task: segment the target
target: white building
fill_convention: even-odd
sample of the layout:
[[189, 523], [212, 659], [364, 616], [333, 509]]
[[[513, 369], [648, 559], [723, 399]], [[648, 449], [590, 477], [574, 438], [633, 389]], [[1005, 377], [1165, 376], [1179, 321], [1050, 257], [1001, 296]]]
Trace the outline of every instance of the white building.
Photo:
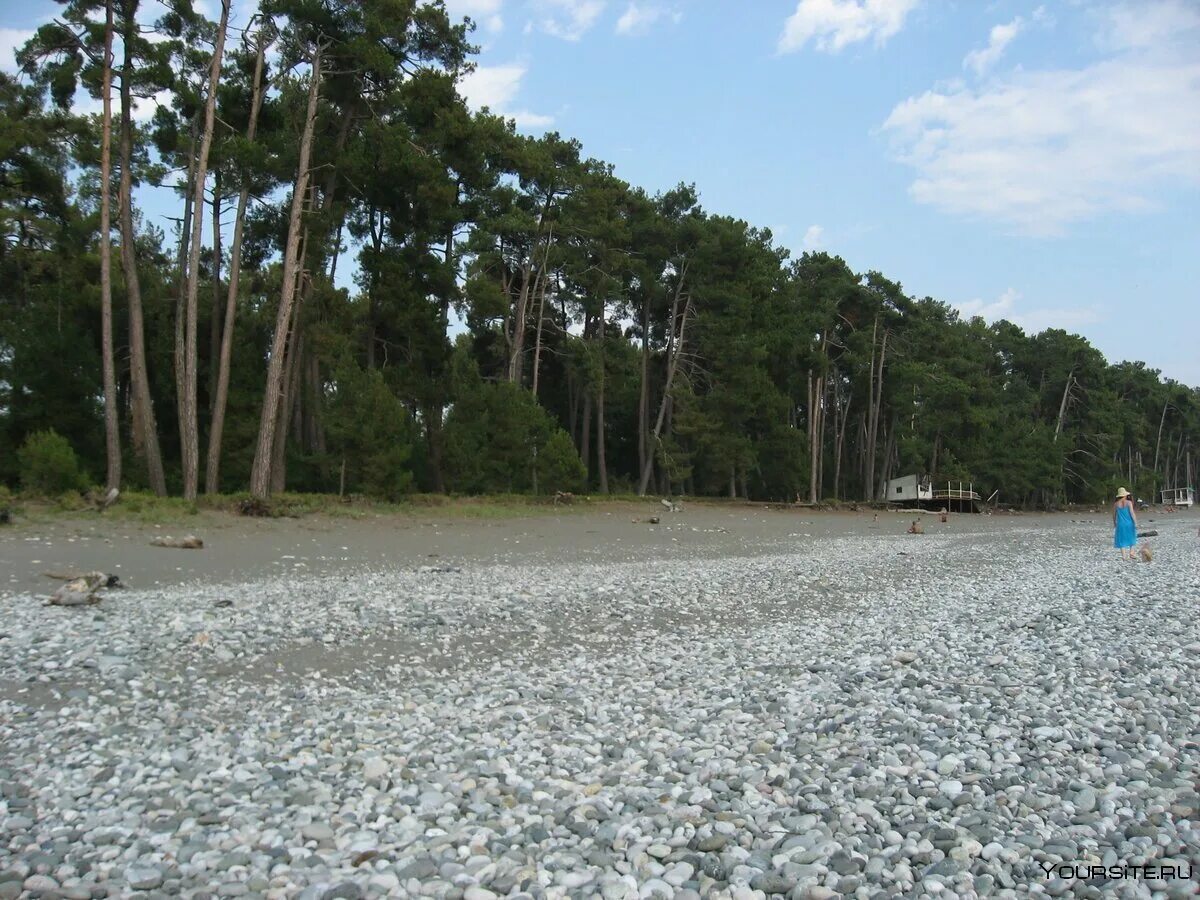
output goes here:
[[1189, 487], [1183, 487], [1179, 488], [1170, 488], [1161, 491], [1161, 503], [1165, 506], [1189, 507], [1193, 506], [1195, 501], [1193, 488]]

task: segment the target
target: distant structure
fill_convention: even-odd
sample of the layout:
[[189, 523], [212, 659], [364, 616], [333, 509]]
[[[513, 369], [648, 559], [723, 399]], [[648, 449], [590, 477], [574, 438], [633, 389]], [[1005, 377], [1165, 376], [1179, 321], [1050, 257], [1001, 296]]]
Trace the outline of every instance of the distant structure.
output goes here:
[[1181, 487], [1177, 488], [1169, 488], [1161, 491], [1161, 502], [1164, 506], [1187, 507], [1193, 506], [1195, 502], [1194, 490], [1190, 487]]
[[974, 490], [973, 483], [963, 482], [940, 481], [927, 474], [911, 474], [888, 480], [881, 500], [901, 508], [944, 509], [955, 512], [980, 512], [982, 508], [982, 496]]

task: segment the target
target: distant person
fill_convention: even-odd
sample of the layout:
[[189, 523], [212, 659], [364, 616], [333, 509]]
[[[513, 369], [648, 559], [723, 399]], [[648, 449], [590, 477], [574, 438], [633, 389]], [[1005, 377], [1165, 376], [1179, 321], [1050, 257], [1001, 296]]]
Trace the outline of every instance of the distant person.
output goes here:
[[1120, 550], [1123, 560], [1130, 561], [1135, 559], [1134, 550], [1137, 540], [1137, 522], [1134, 507], [1129, 494], [1124, 487], [1119, 487], [1113, 509], [1114, 539], [1114, 547]]

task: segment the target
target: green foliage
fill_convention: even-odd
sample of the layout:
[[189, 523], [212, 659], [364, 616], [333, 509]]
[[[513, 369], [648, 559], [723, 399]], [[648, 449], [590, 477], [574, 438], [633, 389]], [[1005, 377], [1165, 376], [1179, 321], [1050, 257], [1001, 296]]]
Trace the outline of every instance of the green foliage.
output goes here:
[[336, 370], [333, 381], [334, 386], [327, 410], [327, 431], [330, 447], [330, 461], [337, 466], [339, 479], [344, 465], [346, 493], [362, 493], [393, 501], [400, 499], [413, 489], [413, 477], [409, 462], [413, 451], [414, 426], [410, 415], [378, 370], [364, 370], [353, 363], [345, 363]]
[[88, 480], [81, 470], [77, 457], [69, 442], [54, 429], [31, 433], [17, 451], [21, 485], [25, 491], [42, 496], [52, 496], [74, 491], [82, 491], [88, 489]]
[[457, 493], [476, 494], [499, 490], [508, 493], [551, 493], [557, 490], [576, 490], [583, 481], [584, 470], [571, 441], [527, 391], [514, 384], [485, 382], [460, 344], [454, 363], [455, 400], [446, 421], [445, 432], [448, 489]]
[[585, 469], [569, 436], [562, 429], [555, 429], [539, 451], [536, 466], [539, 493], [576, 492], [582, 489], [586, 475]]
[[[694, 185], [649, 196], [563, 135], [524, 136], [502, 117], [472, 112], [457, 88], [474, 51], [440, 2], [261, 0], [251, 31], [227, 41], [206, 192], [221, 196], [224, 222], [233, 220], [243, 186], [254, 199], [245, 220], [220, 465], [222, 490], [244, 490], [254, 460], [284, 278], [281, 264], [316, 49], [323, 53], [296, 312], [285, 367], [287, 404], [275, 433], [283, 452], [270, 464], [285, 489], [402, 499], [419, 492], [542, 494], [582, 490], [647, 490], [769, 499], [873, 499], [883, 478], [918, 472], [1000, 490], [1002, 502], [1026, 506], [1105, 501], [1119, 483], [1145, 496], [1195, 480], [1200, 458], [1200, 393], [1136, 362], [1111, 365], [1084, 338], [1054, 329], [1030, 335], [1012, 323], [965, 320], [944, 302], [911, 296], [880, 272], [859, 273], [826, 252], [791, 260], [766, 229], [703, 211]], [[76, 95], [101, 95], [104, 3], [62, 0], [61, 17], [39, 29], [20, 53], [21, 79], [0, 72], [0, 482], [69, 497], [105, 467], [99, 250], [100, 136], [98, 117], [71, 108]], [[123, 129], [119, 99], [114, 112], [114, 162], [129, 153], [134, 184], [152, 182], [194, 160], [215, 27], [192, 2], [169, 3], [150, 26], [145, 2], [115, 4], [115, 83], [133, 97], [162, 97], [151, 123]], [[180, 440], [173, 415], [182, 236], [164, 233], [133, 211], [149, 385], [170, 486], [179, 484]], [[135, 431], [130, 362], [136, 336], [119, 242], [112, 259], [113, 340], [127, 507], [132, 515], [157, 515], [163, 503], [138, 500], [145, 442]], [[232, 252], [201, 247], [197, 372], [200, 445], [207, 444]], [[266, 41], [267, 93], [253, 138], [247, 135], [258, 43]], [[467, 328], [453, 347], [448, 335], [455, 320]], [[305, 508], [294, 493], [274, 511]]]

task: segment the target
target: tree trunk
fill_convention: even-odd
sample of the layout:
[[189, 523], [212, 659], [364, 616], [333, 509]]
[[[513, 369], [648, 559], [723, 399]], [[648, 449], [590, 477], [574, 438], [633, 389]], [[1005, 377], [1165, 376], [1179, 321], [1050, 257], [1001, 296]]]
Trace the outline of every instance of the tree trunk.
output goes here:
[[876, 316], [873, 325], [868, 378], [867, 425], [863, 450], [863, 492], [866, 499], [870, 500], [874, 485], [874, 478], [877, 436], [875, 432], [876, 428], [875, 378], [876, 360], [876, 338], [878, 327], [878, 316]]
[[261, 499], [269, 495], [271, 465], [282, 383], [284, 358], [296, 289], [296, 272], [301, 231], [301, 215], [309, 177], [309, 167], [318, 100], [322, 59], [322, 49], [313, 51], [311, 78], [305, 124], [301, 141], [298, 169], [291, 205], [287, 243], [285, 251], [281, 295], [268, 370], [256, 449], [251, 476], [251, 494]]
[[[300, 368], [300, 360], [303, 353], [303, 340], [299, 333], [298, 324], [294, 324], [292, 332], [292, 338], [289, 342], [287, 369], [283, 379], [282, 397], [279, 405], [275, 439], [272, 450], [270, 481], [272, 492], [283, 492], [286, 488], [287, 458], [286, 454], [289, 425], [295, 422], [299, 415], [300, 392], [297, 388], [298, 373]], [[299, 311], [297, 306], [296, 315], [298, 321]]]
[[1160, 423], [1157, 435], [1154, 462], [1153, 470], [1156, 478], [1159, 476], [1158, 467], [1163, 428], [1165, 423], [1165, 419], [1169, 404], [1167, 401], [1164, 401], [1163, 409], [1160, 418]]
[[842, 420], [838, 428], [837, 439], [837, 448], [834, 453], [833, 462], [833, 500], [841, 499], [842, 493], [842, 457], [846, 450], [846, 424], [850, 419], [850, 398], [846, 397], [846, 407], [842, 412]]
[[882, 475], [881, 484], [886, 485], [887, 480], [892, 477], [892, 471], [895, 461], [895, 453], [897, 438], [897, 424], [894, 418], [887, 429], [887, 436], [885, 439], [885, 449], [882, 470]]
[[808, 373], [807, 384], [807, 395], [808, 417], [807, 415], [810, 472], [809, 483], [809, 503], [817, 503], [817, 464], [816, 455], [817, 413], [816, 395], [819, 384], [819, 377], [814, 381], [813, 374], [810, 368]]
[[691, 307], [690, 297], [686, 300], [680, 320], [678, 338], [675, 337], [675, 324], [682, 295], [688, 264], [685, 260], [680, 270], [679, 279], [672, 301], [669, 323], [667, 354], [667, 373], [656, 421], [648, 442], [646, 458], [643, 462], [638, 491], [639, 496], [645, 495], [653, 468], [654, 459], [670, 400], [671, 393], [680, 355], [683, 349], [687, 320]]
[[872, 400], [871, 425], [871, 433], [869, 439], [869, 480], [875, 497], [878, 497], [883, 488], [882, 480], [876, 482], [875, 454], [878, 443], [878, 432], [881, 419], [884, 370], [889, 330], [885, 329], [883, 333], [878, 360], [878, 367], [872, 379], [875, 395]]
[[599, 373], [596, 407], [597, 416], [596, 423], [597, 465], [599, 482], [598, 489], [601, 494], [609, 494], [606, 458], [605, 397], [605, 357], [604, 353], [605, 345], [605, 314], [602, 310], [600, 321], [598, 344], [600, 360], [598, 369]]
[[1067, 410], [1073, 379], [1073, 369], [1068, 375], [1060, 405], [1054, 437], [1054, 442], [1056, 443], [1064, 425], [1065, 415]]
[[113, 22], [112, 0], [107, 0], [105, 7], [105, 21], [102, 87], [103, 106], [100, 185], [100, 266], [102, 333], [102, 354], [107, 468], [106, 473], [106, 487], [109, 492], [120, 489], [122, 464], [118, 415], [118, 404], [113, 343], [113, 318], [111, 276], [111, 124], [112, 120], [111, 103]]
[[649, 345], [648, 340], [650, 308], [650, 295], [648, 290], [644, 290], [642, 309], [642, 339], [638, 418], [638, 454], [639, 472], [646, 467], [648, 444], [649, 394]]
[[[550, 248], [549, 238], [548, 240], [540, 274], [540, 291], [538, 307], [534, 359], [532, 381], [532, 393], [535, 399], [538, 393], [542, 337], [544, 317], [545, 299], [549, 279], [548, 266], [548, 260]], [[552, 228], [549, 236], [552, 238]]]
[[[230, 374], [233, 334], [236, 313], [244, 226], [249, 197], [249, 185], [244, 183], [240, 191], [231, 247], [231, 256], [218, 373], [206, 461], [206, 494], [219, 493], [219, 469]], [[252, 102], [246, 136], [248, 142], [253, 142], [256, 134], [257, 122], [262, 103], [262, 81], [266, 43], [260, 35], [256, 56]]]
[[523, 359], [527, 310], [531, 286], [530, 281], [532, 273], [532, 261], [523, 267], [521, 274], [521, 285], [513, 318], [513, 326], [509, 364], [509, 381], [520, 386], [523, 376]]
[[383, 213], [379, 213], [379, 226], [376, 230], [376, 209], [372, 206], [368, 211], [368, 216], [373, 254], [372, 259], [372, 267], [369, 275], [367, 291], [368, 296], [366, 353], [367, 369], [374, 369], [376, 365], [377, 320], [378, 318], [377, 303], [378, 267], [384, 234], [385, 222]]
[[212, 253], [212, 299], [211, 303], [208, 393], [210, 424], [215, 405], [216, 387], [222, 330], [221, 261], [221, 173], [217, 169], [214, 174], [212, 217], [213, 242]]
[[580, 447], [580, 453], [585, 471], [585, 485], [591, 485], [591, 448], [590, 443], [592, 411], [592, 396], [590, 385], [585, 385], [581, 427], [582, 433]]
[[203, 219], [204, 190], [215, 122], [215, 110], [230, 4], [231, 0], [222, 0], [221, 11], [212, 61], [210, 66], [204, 125], [199, 156], [197, 162], [195, 192], [193, 202], [195, 208], [190, 250], [186, 300], [184, 392], [181, 434], [184, 499], [193, 500], [197, 497], [199, 474], [199, 450], [197, 397], [198, 379], [198, 309], [199, 261]]
[[177, 263], [174, 315], [173, 370], [175, 385], [176, 417], [177, 427], [181, 427], [184, 420], [185, 373], [185, 304], [193, 215], [193, 205], [197, 156], [196, 150], [199, 139], [200, 120], [198, 115], [193, 115], [188, 149], [188, 165], [183, 217], [181, 221]]
[[[133, 40], [123, 40], [124, 49], [120, 91], [121, 107], [120, 148], [121, 152], [120, 205], [121, 258], [127, 289], [129, 308], [129, 326], [134, 450], [146, 463], [149, 485], [158, 496], [166, 496], [166, 486], [156, 423], [150, 391], [145, 349], [144, 322], [136, 254], [136, 244], [132, 207], [133, 127], [132, 113]], [[129, 36], [136, 34], [138, 27], [135, 18], [137, 2], [125, 0], [122, 10], [122, 35]]]

